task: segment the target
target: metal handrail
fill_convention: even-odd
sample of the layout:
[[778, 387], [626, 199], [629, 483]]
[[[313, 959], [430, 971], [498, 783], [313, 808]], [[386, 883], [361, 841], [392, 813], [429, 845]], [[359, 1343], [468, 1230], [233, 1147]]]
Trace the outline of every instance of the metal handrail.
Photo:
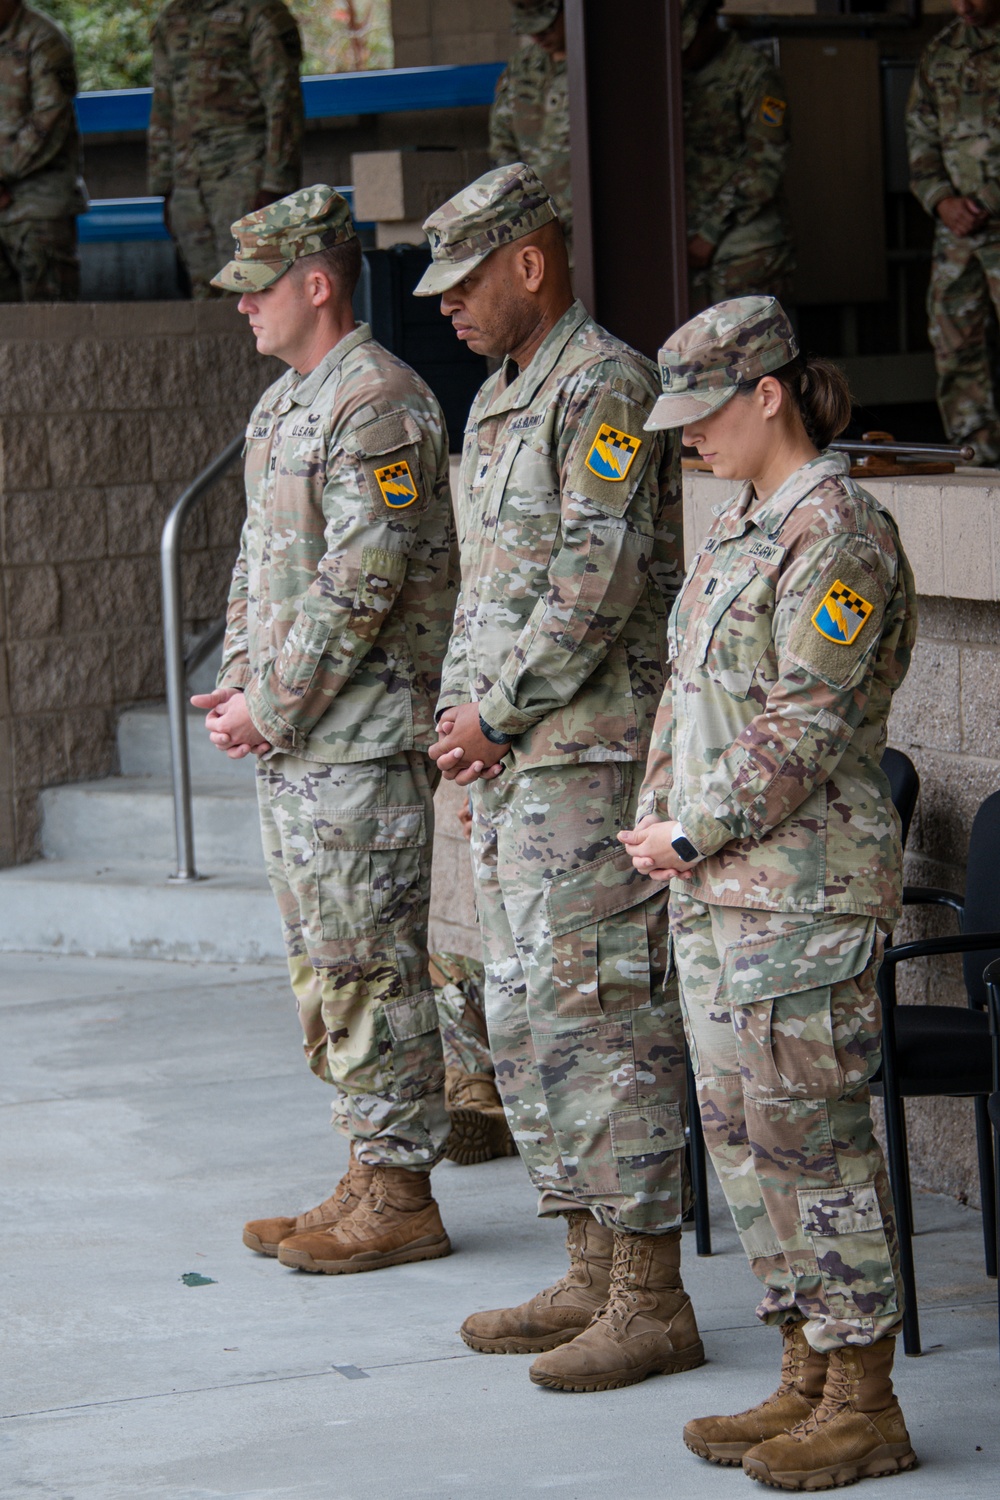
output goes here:
[[183, 610], [181, 586], [181, 543], [185, 522], [194, 505], [211, 489], [241, 453], [245, 436], [241, 432], [197, 477], [178, 499], [167, 517], [161, 537], [161, 573], [167, 697], [170, 738], [177, 865], [175, 873], [167, 878], [173, 882], [191, 882], [200, 879], [195, 866], [190, 768], [187, 732], [186, 667], [183, 648]]

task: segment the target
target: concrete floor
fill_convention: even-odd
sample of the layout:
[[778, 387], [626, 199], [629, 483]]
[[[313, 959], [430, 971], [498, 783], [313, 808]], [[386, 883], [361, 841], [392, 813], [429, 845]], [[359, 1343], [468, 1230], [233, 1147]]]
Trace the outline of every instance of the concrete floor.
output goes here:
[[[434, 1180], [456, 1253], [449, 1259], [367, 1275], [326, 1279], [286, 1270], [243, 1249], [239, 1231], [244, 1218], [303, 1207], [327, 1194], [347, 1155], [328, 1129], [325, 1092], [303, 1068], [283, 971], [275, 966], [242, 969], [136, 961], [6, 955], [0, 958], [3, 1178], [9, 1198], [3, 1238], [4, 1390], [0, 1428], [0, 1491], [7, 1500], [284, 1500], [509, 1499], [549, 1492], [575, 1500], [764, 1496], [740, 1472], [703, 1465], [681, 1445], [680, 1427], [692, 1415], [739, 1408], [774, 1387], [776, 1337], [753, 1326], [755, 1287], [720, 1203], [714, 1207], [715, 1256], [699, 1262], [686, 1235], [686, 1279], [697, 1306], [710, 1363], [695, 1372], [608, 1394], [562, 1395], [531, 1386], [525, 1358], [476, 1356], [454, 1334], [468, 1310], [520, 1300], [559, 1274], [564, 1264], [559, 1227], [533, 1218], [533, 1196], [517, 1159], [438, 1171]], [[865, 1496], [975, 1500], [1000, 1493], [996, 1287], [982, 1276], [980, 1217], [948, 1200], [921, 1195], [917, 1200], [919, 1276], [926, 1356], [899, 1362], [898, 1387], [922, 1467], [907, 1477], [866, 1482]], [[210, 1283], [185, 1285], [192, 1271]]]

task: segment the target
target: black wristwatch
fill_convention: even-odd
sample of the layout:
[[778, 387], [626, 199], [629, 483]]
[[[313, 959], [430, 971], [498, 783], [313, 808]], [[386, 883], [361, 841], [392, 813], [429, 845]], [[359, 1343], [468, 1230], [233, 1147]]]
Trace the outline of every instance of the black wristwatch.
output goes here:
[[700, 853], [691, 842], [683, 833], [680, 833], [671, 840], [673, 848], [684, 863], [694, 863], [702, 858]]
[[494, 729], [486, 722], [480, 713], [479, 720], [480, 730], [483, 735], [490, 743], [497, 744], [505, 744], [509, 743], [509, 736]]

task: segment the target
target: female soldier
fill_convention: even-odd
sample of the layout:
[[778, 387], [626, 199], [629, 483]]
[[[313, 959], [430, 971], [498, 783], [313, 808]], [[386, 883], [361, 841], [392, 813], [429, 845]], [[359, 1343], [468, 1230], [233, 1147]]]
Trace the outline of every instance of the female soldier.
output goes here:
[[821, 451], [846, 425], [851, 409], [846, 383], [833, 366], [801, 358], [787, 316], [772, 297], [746, 297], [717, 304], [680, 328], [659, 353], [664, 391], [647, 426], [683, 430], [717, 476], [745, 481], [694, 559], [668, 625], [672, 675], [661, 704], [635, 830], [621, 833], [637, 868], [671, 884], [671, 925], [705, 1137], [748, 1257], [765, 1290], [757, 1316], [783, 1330], [782, 1376], [778, 1391], [747, 1413], [689, 1422], [683, 1437], [693, 1451], [779, 1488], [810, 1490], [910, 1468], [916, 1461], [889, 1376], [902, 1306], [892, 1199], [881, 1151], [872, 1134], [868, 1085], [880, 1062], [880, 1012], [874, 985], [884, 939], [902, 902], [899, 825], [880, 766], [891, 695], [906, 673], [915, 631], [915, 585], [891, 517], [847, 476], [847, 459]]

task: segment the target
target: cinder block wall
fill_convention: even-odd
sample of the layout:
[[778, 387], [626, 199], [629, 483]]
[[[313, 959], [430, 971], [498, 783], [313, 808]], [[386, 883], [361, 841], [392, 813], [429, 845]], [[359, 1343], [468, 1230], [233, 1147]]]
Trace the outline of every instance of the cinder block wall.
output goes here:
[[511, 29], [511, 11], [508, 0], [392, 0], [392, 14], [395, 66], [402, 67], [442, 64], [466, 64], [506, 59], [516, 42]]
[[[0, 353], [0, 864], [29, 860], [37, 851], [37, 792], [43, 786], [101, 776], [112, 771], [116, 714], [126, 704], [164, 696], [158, 549], [163, 520], [183, 488], [245, 424], [250, 407], [276, 370], [257, 355], [242, 318], [230, 303], [148, 303], [4, 308]], [[222, 611], [244, 505], [237, 473], [221, 482], [192, 518], [185, 538], [185, 629], [193, 636]]]
[[[909, 754], [921, 777], [921, 791], [909, 837], [906, 864], [906, 882], [964, 891], [968, 842], [974, 815], [981, 802], [1000, 787], [1000, 603], [921, 596], [918, 640], [911, 669], [896, 697], [889, 723], [889, 742]], [[980, 1201], [972, 1101], [931, 1098], [909, 1100], [906, 1105], [913, 1179], [918, 1186], [949, 1193], [977, 1205]], [[910, 1003], [966, 1004], [960, 959], [952, 961], [916, 961], [900, 971], [900, 996]], [[955, 932], [955, 925], [947, 913], [911, 907], [896, 930], [896, 942]], [[970, 556], [977, 542], [971, 534], [967, 540]]]

